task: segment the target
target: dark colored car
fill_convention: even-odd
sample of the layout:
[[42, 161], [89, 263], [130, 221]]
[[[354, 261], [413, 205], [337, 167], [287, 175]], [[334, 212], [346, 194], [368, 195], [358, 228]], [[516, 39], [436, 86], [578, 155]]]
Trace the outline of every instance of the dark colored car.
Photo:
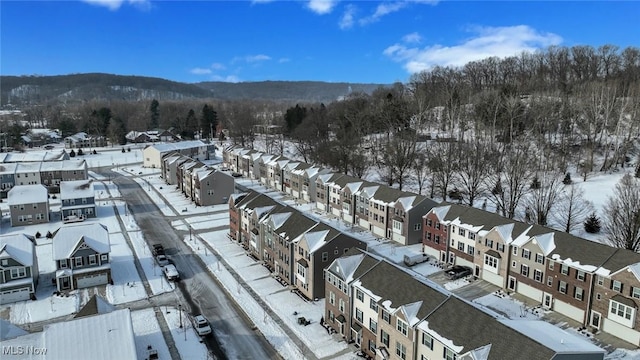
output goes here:
[[472, 270], [470, 267], [457, 265], [446, 271], [446, 275], [449, 279], [454, 280], [467, 276], [472, 274]]
[[152, 247], [152, 251], [154, 256], [163, 255], [165, 255], [165, 251], [163, 246], [160, 244], [154, 244]]

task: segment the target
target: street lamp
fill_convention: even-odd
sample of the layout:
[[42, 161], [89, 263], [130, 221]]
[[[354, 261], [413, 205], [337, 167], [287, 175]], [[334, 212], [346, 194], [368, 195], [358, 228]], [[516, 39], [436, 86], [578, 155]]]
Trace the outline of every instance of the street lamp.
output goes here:
[[192, 241], [192, 229], [190, 225], [189, 227], [189, 233], [190, 241]]
[[179, 328], [183, 328], [182, 319], [182, 313], [181, 306], [182, 308], [181, 304], [178, 305], [179, 309], [179, 315], [180, 323]]

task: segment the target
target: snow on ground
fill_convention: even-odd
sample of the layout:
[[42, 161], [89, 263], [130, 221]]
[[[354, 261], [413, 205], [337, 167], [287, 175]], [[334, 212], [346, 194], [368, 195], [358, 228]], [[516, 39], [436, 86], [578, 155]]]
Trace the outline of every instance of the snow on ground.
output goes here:
[[227, 210], [227, 213], [216, 215], [202, 216], [198, 217], [188, 218], [186, 220], [189, 225], [192, 229], [200, 230], [205, 229], [210, 229], [225, 226], [229, 227], [229, 215]]
[[[176, 308], [169, 307], [167, 311], [162, 311], [162, 314], [168, 325], [178, 351], [182, 359], [206, 359], [210, 358], [205, 344], [201, 340], [200, 336], [194, 330], [191, 323], [187, 317], [187, 313], [183, 310], [181, 314]], [[180, 324], [182, 324], [182, 328], [180, 328]]]
[[49, 284], [41, 284], [37, 287], [36, 296], [38, 300], [30, 301], [32, 300], [17, 302], [2, 307], [10, 307], [10, 322], [14, 324], [28, 324], [69, 315], [77, 312], [80, 305], [81, 293], [89, 291], [85, 289], [73, 291], [67, 296], [62, 296], [52, 295], [56, 288]]
[[171, 358], [169, 350], [162, 335], [155, 313], [154, 309], [143, 309], [145, 310], [132, 311], [131, 314], [135, 338], [137, 357], [139, 359], [148, 359], [148, 346], [151, 345], [153, 349], [157, 350], [160, 359], [169, 359]]
[[111, 249], [111, 267], [112, 277], [114, 284], [106, 286], [106, 295], [109, 302], [113, 304], [119, 304], [146, 298], [147, 295], [133, 260], [133, 254], [127, 244], [123, 234], [119, 233], [110, 233]]
[[157, 264], [143, 236], [141, 231], [129, 231], [129, 236], [137, 257], [146, 276], [151, 289], [154, 295], [174, 290], [175, 286], [172, 282], [168, 282], [163, 275], [162, 270]]

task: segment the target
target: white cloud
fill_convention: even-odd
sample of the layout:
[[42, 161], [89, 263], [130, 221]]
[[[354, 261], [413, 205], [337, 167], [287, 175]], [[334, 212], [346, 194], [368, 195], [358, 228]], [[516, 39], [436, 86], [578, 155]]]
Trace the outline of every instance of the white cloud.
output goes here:
[[402, 41], [405, 43], [420, 43], [422, 39], [421, 35], [419, 33], [415, 32], [413, 33], [408, 34], [404, 36], [403, 35]]
[[93, 5], [106, 7], [112, 11], [118, 10], [124, 3], [129, 4], [134, 6], [142, 10], [146, 10], [150, 9], [151, 5], [150, 0], [81, 0], [84, 2]]
[[339, 27], [342, 29], [347, 29], [352, 27], [354, 23], [354, 18], [356, 10], [355, 6], [351, 5], [348, 5], [339, 23]]
[[212, 70], [207, 68], [201, 68], [197, 67], [192, 69], [189, 71], [191, 74], [199, 75], [203, 75], [210, 74], [212, 73]]
[[322, 15], [330, 13], [338, 2], [337, 0], [311, 0], [306, 4], [309, 9], [317, 14]]
[[396, 2], [387, 2], [379, 4], [376, 8], [375, 12], [371, 15], [367, 17], [363, 18], [359, 20], [360, 25], [365, 25], [379, 21], [383, 16], [396, 12], [407, 6], [409, 3], [405, 1], [398, 1]]
[[259, 55], [253, 55], [247, 56], [243, 59], [247, 62], [250, 63], [254, 63], [264, 61], [271, 60], [271, 57], [267, 55], [261, 54], [257, 54]]
[[212, 63], [210, 67], [211, 69], [216, 70], [224, 70], [226, 68], [223, 64], [219, 63]]
[[407, 44], [395, 44], [386, 48], [383, 53], [395, 61], [403, 63], [406, 70], [410, 73], [418, 72], [429, 69], [436, 65], [445, 66], [461, 66], [469, 62], [493, 56], [504, 57], [516, 55], [524, 51], [530, 52], [553, 45], [557, 45], [562, 42], [562, 38], [556, 34], [540, 32], [526, 25], [505, 27], [473, 27], [468, 30], [476, 35], [457, 45], [447, 46], [436, 44], [422, 48], [411, 47]]

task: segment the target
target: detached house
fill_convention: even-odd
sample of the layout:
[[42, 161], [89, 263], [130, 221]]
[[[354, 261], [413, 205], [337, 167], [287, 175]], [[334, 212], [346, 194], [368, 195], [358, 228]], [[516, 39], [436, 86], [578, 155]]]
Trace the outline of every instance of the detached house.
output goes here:
[[87, 218], [94, 218], [97, 216], [96, 212], [95, 193], [93, 185], [93, 180], [79, 180], [75, 181], [64, 181], [60, 183], [61, 213], [63, 222], [75, 220], [83, 220]]
[[46, 188], [42, 185], [22, 185], [13, 187], [8, 193], [8, 201], [10, 212], [11, 226], [22, 226], [49, 222], [49, 212], [48, 193]]
[[15, 171], [18, 164], [12, 163], [2, 163], [0, 166], [0, 199], [5, 199], [9, 190], [15, 185]]
[[69, 290], [104, 285], [111, 282], [110, 245], [109, 235], [107, 227], [95, 222], [76, 225], [66, 225], [57, 230], [53, 235], [53, 258], [56, 264], [56, 284], [59, 291]]
[[24, 234], [12, 234], [0, 236], [0, 304], [4, 304], [31, 299], [35, 299], [36, 286], [38, 282], [38, 266], [34, 242], [35, 239]]

